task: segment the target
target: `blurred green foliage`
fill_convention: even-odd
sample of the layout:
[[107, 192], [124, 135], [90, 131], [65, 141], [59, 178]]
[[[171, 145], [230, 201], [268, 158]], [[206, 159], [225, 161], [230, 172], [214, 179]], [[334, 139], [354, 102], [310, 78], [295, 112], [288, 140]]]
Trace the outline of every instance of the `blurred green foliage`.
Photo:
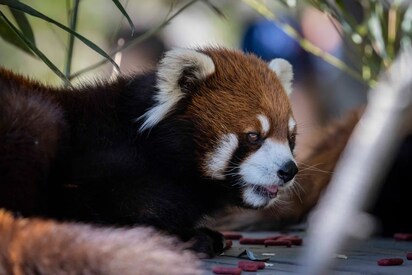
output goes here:
[[[111, 48], [111, 45], [105, 45], [104, 40], [106, 36], [115, 36], [114, 32], [118, 31], [124, 18], [130, 26], [130, 36], [134, 35], [135, 27], [124, 5], [118, 0], [104, 0], [76, 0], [56, 1], [50, 0], [38, 1], [0, 0], [0, 36], [8, 43], [30, 55], [35, 57], [46, 65], [68, 86], [72, 80], [110, 61], [114, 67], [118, 67], [112, 58], [116, 53], [143, 41], [156, 33], [164, 27], [175, 17], [198, 0], [187, 1], [179, 7], [175, 9], [173, 2], [168, 4], [172, 7], [165, 19], [152, 29], [141, 35], [130, 39], [126, 44], [108, 52], [102, 48]], [[77, 72], [72, 72], [72, 66], [75, 48], [79, 47], [74, 43], [76, 39], [94, 53]], [[13, 58], [21, 58], [20, 62], [13, 60], [10, 64], [15, 63], [36, 62], [26, 56], [20, 57], [13, 55]], [[8, 49], [7, 48], [0, 53], [3, 66], [7, 66]], [[82, 34], [76, 30], [79, 22], [82, 27]], [[114, 8], [118, 10], [117, 16], [113, 16]], [[209, 8], [215, 8], [211, 4]], [[64, 71], [59, 68], [64, 68]]]
[[[11, 55], [21, 63], [27, 62], [47, 65], [61, 79], [67, 83], [109, 62], [115, 64], [112, 58], [116, 53], [141, 42], [157, 33], [182, 12], [196, 2], [203, 2], [205, 8], [210, 9], [228, 24], [232, 24], [230, 17], [225, 16], [216, 4], [222, 5], [222, 1], [212, 0], [181, 0], [177, 1], [163, 0], [160, 3], [171, 7], [169, 12], [158, 24], [139, 36], [135, 36], [124, 45], [114, 49], [108, 43], [106, 38], [113, 35], [118, 31], [123, 20], [128, 23], [131, 37], [136, 30], [128, 10], [129, 0], [67, 0], [63, 1], [47, 0], [38, 1], [22, 0], [0, 0], [0, 36], [9, 46], [4, 46], [4, 42], [0, 41], [2, 65], [13, 68], [14, 61], [9, 60], [10, 53], [17, 48], [28, 54], [19, 56]], [[294, 0], [269, 1], [265, 0], [243, 0], [243, 2], [263, 16], [276, 22], [288, 34], [297, 40], [304, 49], [316, 55], [345, 72], [371, 86], [375, 85], [380, 73], [391, 65], [401, 49], [411, 46], [412, 32], [412, 7], [407, 0], [327, 0], [323, 1], [313, 0], [298, 1]], [[352, 67], [308, 41], [287, 23], [281, 22], [273, 9], [273, 4], [281, 3], [294, 12], [304, 5], [310, 5], [326, 14], [335, 25], [346, 45], [352, 52], [360, 66]], [[86, 60], [77, 60], [74, 65], [75, 53], [80, 50], [85, 51], [86, 47], [91, 53]], [[223, 5], [230, 6], [232, 1], [224, 1]], [[73, 43], [79, 40], [83, 43]], [[33, 56], [39, 61], [34, 61]]]
[[278, 23], [289, 35], [298, 40], [303, 48], [316, 55], [354, 77], [365, 82], [370, 86], [374, 86], [381, 72], [387, 69], [393, 62], [401, 50], [411, 46], [412, 32], [412, 6], [408, 0], [321, 0], [307, 0], [303, 1], [289, 0], [280, 0], [284, 5], [291, 9], [297, 9], [303, 5], [310, 5], [326, 14], [335, 25], [346, 45], [349, 50], [353, 51], [353, 55], [357, 61], [360, 60], [360, 68], [353, 68], [342, 62], [331, 55], [324, 52], [297, 33], [291, 26], [285, 23], [279, 22], [274, 12], [271, 11], [266, 1], [262, 0], [242, 0], [264, 16]]

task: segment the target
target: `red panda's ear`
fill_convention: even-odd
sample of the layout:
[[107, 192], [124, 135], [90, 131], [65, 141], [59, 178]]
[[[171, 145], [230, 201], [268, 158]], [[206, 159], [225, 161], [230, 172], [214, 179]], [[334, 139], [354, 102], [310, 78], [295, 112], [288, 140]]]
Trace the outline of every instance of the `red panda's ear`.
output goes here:
[[137, 120], [143, 119], [144, 121], [139, 130], [141, 132], [154, 126], [166, 117], [176, 106], [179, 101], [189, 92], [195, 88], [197, 83], [215, 72], [215, 65], [211, 58], [207, 55], [194, 50], [184, 49], [175, 49], [166, 53], [164, 58], [160, 62], [157, 73], [157, 86], [158, 90], [154, 97], [155, 103], [151, 109], [150, 109], [141, 117]]
[[289, 62], [284, 59], [276, 58], [278, 59], [273, 59], [269, 64], [269, 68], [273, 70], [282, 84], [286, 92], [289, 96], [292, 91], [293, 70], [292, 66]]

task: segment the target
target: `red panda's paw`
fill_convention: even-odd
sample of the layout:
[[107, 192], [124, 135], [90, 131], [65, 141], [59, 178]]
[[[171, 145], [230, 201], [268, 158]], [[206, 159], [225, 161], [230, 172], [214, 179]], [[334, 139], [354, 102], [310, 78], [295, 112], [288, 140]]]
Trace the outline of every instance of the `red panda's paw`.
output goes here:
[[191, 249], [198, 253], [199, 258], [212, 258], [215, 256], [219, 255], [223, 252], [225, 244], [225, 240], [223, 235], [218, 232], [205, 227], [195, 229], [195, 233], [192, 239], [193, 243]]

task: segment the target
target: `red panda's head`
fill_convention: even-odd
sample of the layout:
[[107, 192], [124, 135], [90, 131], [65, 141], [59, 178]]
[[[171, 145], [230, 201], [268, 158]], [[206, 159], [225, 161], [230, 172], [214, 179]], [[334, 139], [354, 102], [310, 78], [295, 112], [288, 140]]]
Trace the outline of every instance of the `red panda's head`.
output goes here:
[[192, 121], [197, 165], [203, 176], [230, 184], [239, 189], [244, 205], [255, 208], [267, 206], [276, 201], [277, 193], [293, 184], [297, 168], [293, 153], [295, 143], [296, 127], [288, 97], [290, 92], [293, 75], [291, 64], [282, 59], [275, 59], [268, 64], [253, 55], [219, 48], [200, 50], [173, 50], [167, 53], [159, 66], [157, 74], [157, 93], [155, 97], [156, 104], [141, 117], [143, 121], [140, 131], [152, 128], [166, 117], [176, 115], [185, 120]]

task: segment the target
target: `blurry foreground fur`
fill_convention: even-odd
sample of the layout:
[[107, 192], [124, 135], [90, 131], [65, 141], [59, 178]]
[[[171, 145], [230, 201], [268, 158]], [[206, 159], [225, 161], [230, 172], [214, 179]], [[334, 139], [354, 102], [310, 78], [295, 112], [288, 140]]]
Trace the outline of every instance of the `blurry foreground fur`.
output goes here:
[[183, 251], [182, 245], [172, 238], [162, 236], [148, 228], [113, 229], [109, 228], [99, 228], [88, 225], [69, 223], [59, 223], [38, 219], [31, 219], [15, 218], [8, 212], [0, 209], [0, 274], [51, 274], [55, 275], [66, 274], [102, 274], [115, 275], [120, 274], [124, 275], [133, 274], [168, 274], [183, 275], [201, 274], [198, 268], [198, 262], [194, 255], [187, 251]]

